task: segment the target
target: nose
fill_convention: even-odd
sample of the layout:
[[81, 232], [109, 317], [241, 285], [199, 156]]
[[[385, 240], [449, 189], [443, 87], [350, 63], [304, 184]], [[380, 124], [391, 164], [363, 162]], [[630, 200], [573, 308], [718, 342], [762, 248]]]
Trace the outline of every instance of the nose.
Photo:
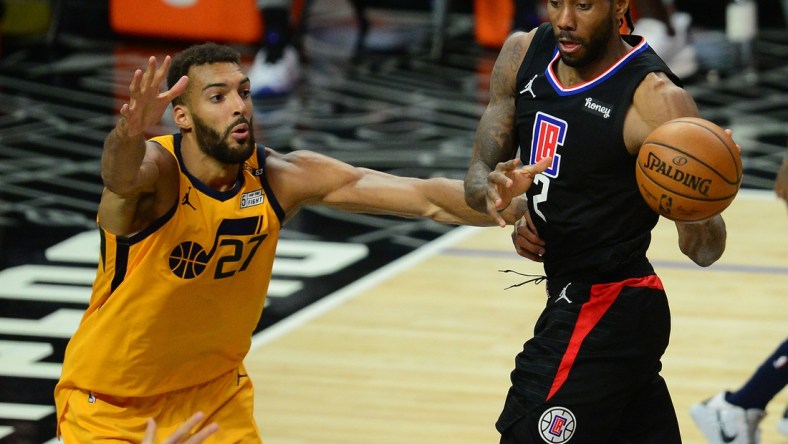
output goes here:
[[576, 26], [576, 22], [575, 18], [574, 9], [565, 2], [557, 9], [556, 14], [556, 21], [555, 25], [560, 29], [565, 30], [574, 30]]
[[243, 96], [237, 92], [233, 96], [233, 101], [234, 115], [241, 115], [245, 114], [249, 105], [249, 101]]

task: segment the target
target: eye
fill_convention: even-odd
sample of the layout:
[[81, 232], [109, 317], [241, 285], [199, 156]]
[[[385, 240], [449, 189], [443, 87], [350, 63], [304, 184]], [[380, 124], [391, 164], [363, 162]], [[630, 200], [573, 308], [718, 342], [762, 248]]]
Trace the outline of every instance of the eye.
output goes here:
[[245, 89], [241, 91], [240, 94], [242, 98], [246, 98], [250, 97], [251, 93], [252, 92], [248, 89]]
[[214, 103], [218, 103], [222, 101], [224, 96], [220, 94], [214, 94], [210, 96], [210, 101]]
[[578, 3], [577, 5], [578, 9], [583, 10], [587, 10], [591, 8], [591, 5], [587, 3]]

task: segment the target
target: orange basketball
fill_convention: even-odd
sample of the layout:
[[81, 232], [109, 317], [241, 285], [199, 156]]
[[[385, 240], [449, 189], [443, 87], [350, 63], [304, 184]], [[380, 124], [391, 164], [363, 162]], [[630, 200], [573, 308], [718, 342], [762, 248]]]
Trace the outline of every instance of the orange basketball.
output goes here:
[[649, 206], [662, 216], [675, 221], [684, 222], [700, 221], [721, 213], [733, 201], [740, 187], [742, 176], [742, 166], [739, 151], [731, 137], [721, 128], [707, 119], [684, 117], [668, 121], [651, 132], [641, 147], [637, 158], [636, 177], [640, 192]]

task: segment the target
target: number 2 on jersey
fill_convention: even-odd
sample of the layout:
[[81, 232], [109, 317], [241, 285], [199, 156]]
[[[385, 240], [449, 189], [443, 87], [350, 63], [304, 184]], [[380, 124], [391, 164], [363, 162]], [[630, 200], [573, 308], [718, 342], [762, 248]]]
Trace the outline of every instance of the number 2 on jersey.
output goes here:
[[535, 117], [531, 141], [530, 164], [534, 164], [546, 157], [553, 156], [553, 162], [549, 168], [534, 178], [534, 184], [541, 184], [541, 191], [532, 197], [534, 211], [546, 222], [546, 217], [539, 208], [539, 204], [547, 201], [550, 178], [556, 178], [559, 173], [561, 156], [557, 153], [558, 147], [563, 145], [565, 139], [568, 126], [567, 122], [558, 118], [538, 111]]

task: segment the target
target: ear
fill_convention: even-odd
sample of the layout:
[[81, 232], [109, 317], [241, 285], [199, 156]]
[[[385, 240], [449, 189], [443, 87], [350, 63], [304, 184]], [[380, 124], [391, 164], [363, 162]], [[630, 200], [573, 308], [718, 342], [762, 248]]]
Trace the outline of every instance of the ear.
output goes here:
[[179, 128], [184, 129], [191, 129], [192, 125], [191, 116], [186, 106], [182, 104], [178, 104], [173, 107], [173, 121]]
[[623, 20], [626, 12], [630, 7], [630, 0], [613, 0], [616, 18], [619, 22]]

